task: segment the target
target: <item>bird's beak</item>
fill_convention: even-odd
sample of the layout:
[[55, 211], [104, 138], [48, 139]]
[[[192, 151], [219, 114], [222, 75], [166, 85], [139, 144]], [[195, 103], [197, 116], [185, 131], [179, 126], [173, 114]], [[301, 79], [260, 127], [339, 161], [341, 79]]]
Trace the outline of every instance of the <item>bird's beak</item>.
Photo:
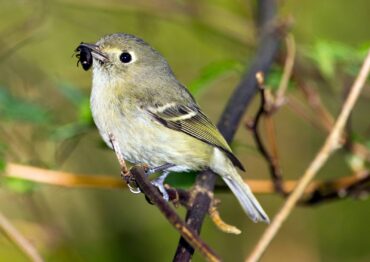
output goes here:
[[84, 43], [82, 42], [77, 49], [87, 48], [91, 53], [91, 55], [99, 61], [104, 63], [108, 61], [109, 59], [107, 55], [103, 52], [101, 51], [99, 46], [95, 44]]

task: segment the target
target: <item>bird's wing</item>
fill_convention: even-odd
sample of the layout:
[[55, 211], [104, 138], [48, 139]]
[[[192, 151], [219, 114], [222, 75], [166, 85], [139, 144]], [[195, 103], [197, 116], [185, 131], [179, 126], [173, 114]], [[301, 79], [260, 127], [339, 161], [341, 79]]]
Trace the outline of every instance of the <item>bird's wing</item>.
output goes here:
[[225, 152], [234, 165], [244, 171], [245, 170], [242, 164], [232, 152], [227, 142], [218, 130], [212, 123], [200, 110], [196, 105], [182, 105], [174, 103], [170, 103], [162, 106], [151, 107], [147, 109], [150, 115], [160, 123], [168, 128], [185, 133], [204, 142], [220, 149]]

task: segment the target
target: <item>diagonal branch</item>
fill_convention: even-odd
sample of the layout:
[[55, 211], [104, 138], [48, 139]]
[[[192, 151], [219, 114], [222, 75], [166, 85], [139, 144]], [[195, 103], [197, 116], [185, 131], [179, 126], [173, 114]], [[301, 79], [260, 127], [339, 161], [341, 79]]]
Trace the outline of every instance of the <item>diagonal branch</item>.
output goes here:
[[259, 260], [277, 233], [280, 228], [291, 212], [303, 194], [305, 189], [309, 184], [323, 165], [334, 151], [341, 146], [341, 137], [344, 127], [368, 76], [370, 69], [370, 50], [356, 79], [344, 104], [340, 114], [337, 119], [334, 126], [322, 147], [307, 169], [294, 190], [263, 235], [250, 256], [246, 261], [254, 262]]
[[198, 235], [193, 229], [189, 227], [169, 205], [163, 198], [156, 188], [152, 185], [147, 177], [143, 168], [135, 166], [130, 171], [141, 191], [143, 192], [150, 202], [157, 206], [162, 213], [166, 218], [180, 233], [182, 237], [186, 239], [190, 243], [192, 247], [196, 248], [208, 261], [222, 261], [216, 254]]
[[[258, 2], [259, 24], [261, 29], [260, 38], [256, 55], [250, 67], [235, 90], [226, 107], [218, 123], [218, 128], [228, 142], [231, 142], [248, 105], [256, 92], [258, 88], [258, 84], [254, 75], [260, 70], [266, 74], [271, 66], [278, 51], [282, 35], [282, 28], [276, 25], [276, 21], [277, 5], [275, 0], [261, 0]], [[194, 200], [191, 207], [186, 214], [186, 223], [199, 234], [204, 219], [209, 209], [212, 199], [216, 178], [216, 174], [209, 170], [207, 170], [198, 175], [194, 188]], [[174, 257], [174, 261], [190, 261], [195, 250], [186, 242], [185, 238], [181, 238]]]

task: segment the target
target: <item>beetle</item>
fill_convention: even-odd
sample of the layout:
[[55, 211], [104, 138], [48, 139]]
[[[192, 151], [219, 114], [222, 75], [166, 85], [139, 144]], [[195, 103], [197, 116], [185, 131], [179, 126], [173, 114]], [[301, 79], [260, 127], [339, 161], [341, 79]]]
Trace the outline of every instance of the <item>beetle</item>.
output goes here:
[[78, 66], [80, 62], [82, 66], [85, 71], [89, 70], [91, 67], [93, 62], [93, 58], [91, 52], [91, 50], [87, 47], [83, 45], [85, 43], [81, 42], [81, 44], [76, 48], [75, 52], [79, 52], [76, 55], [77, 59], [78, 57], [77, 66]]

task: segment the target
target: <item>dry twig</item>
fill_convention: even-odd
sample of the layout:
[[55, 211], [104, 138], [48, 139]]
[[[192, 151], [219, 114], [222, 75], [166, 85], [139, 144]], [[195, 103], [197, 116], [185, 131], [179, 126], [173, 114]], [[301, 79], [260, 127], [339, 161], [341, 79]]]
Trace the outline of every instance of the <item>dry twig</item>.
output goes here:
[[343, 129], [367, 78], [370, 68], [370, 51], [366, 58], [358, 76], [352, 87], [340, 114], [337, 119], [333, 128], [322, 147], [303, 175], [298, 184], [281, 209], [275, 217], [270, 225], [264, 233], [253, 251], [246, 261], [253, 262], [259, 260], [286, 219], [303, 194], [305, 189], [332, 153], [335, 150], [340, 147], [340, 140]]
[[251, 123], [247, 123], [247, 127], [251, 130], [253, 137], [257, 145], [258, 149], [262, 155], [266, 160], [269, 166], [270, 171], [273, 183], [276, 191], [285, 196], [285, 193], [282, 182], [282, 176], [280, 168], [276, 157], [272, 157], [267, 150], [258, 131], [259, 124], [260, 120], [264, 115], [268, 115], [269, 113], [266, 108], [267, 107], [267, 103], [264, 85], [264, 77], [262, 72], [258, 72], [256, 75], [256, 78], [259, 85], [260, 95], [260, 106], [253, 121]]
[[241, 230], [234, 226], [228, 224], [223, 221], [217, 209], [217, 204], [214, 200], [209, 210], [209, 215], [214, 224], [222, 231], [226, 233], [235, 234], [237, 235], [241, 233]]
[[294, 38], [292, 34], [289, 34], [286, 38], [285, 43], [286, 41], [287, 51], [287, 56], [285, 61], [283, 75], [276, 93], [274, 104], [274, 107], [277, 108], [284, 104], [285, 100], [285, 94], [288, 87], [290, 77], [291, 77], [293, 69], [295, 58], [296, 50]]

